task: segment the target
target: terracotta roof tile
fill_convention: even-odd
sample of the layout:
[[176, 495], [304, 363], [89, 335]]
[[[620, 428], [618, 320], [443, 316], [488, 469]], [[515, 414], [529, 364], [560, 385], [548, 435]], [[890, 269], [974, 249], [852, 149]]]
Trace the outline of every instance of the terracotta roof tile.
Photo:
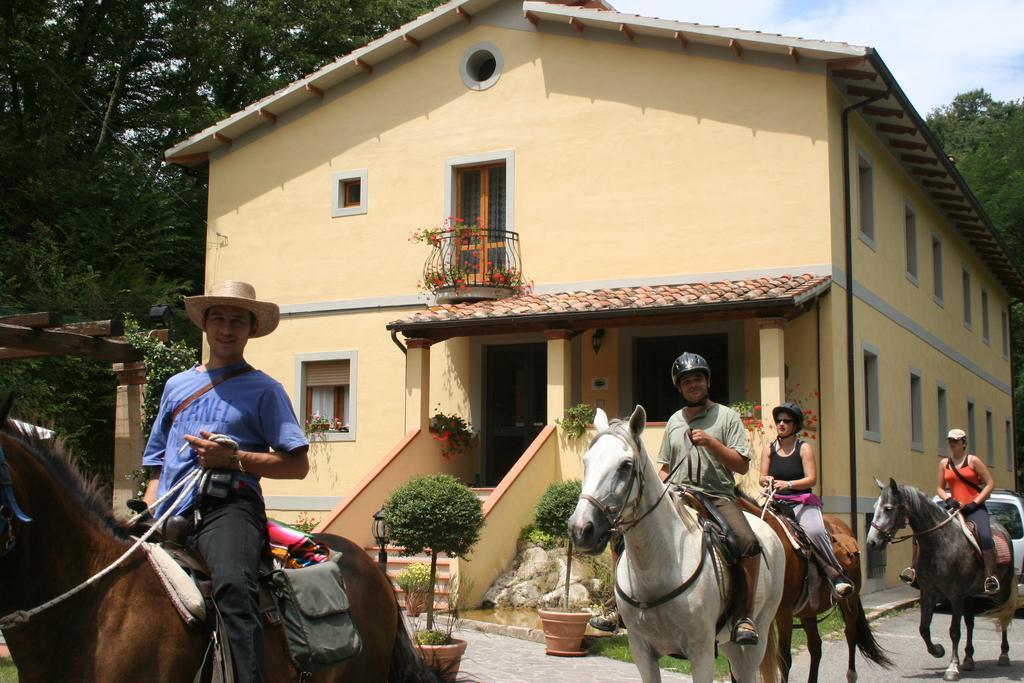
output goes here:
[[739, 280], [671, 285], [643, 286], [542, 294], [531, 293], [507, 299], [436, 305], [409, 315], [389, 324], [389, 328], [428, 326], [432, 323], [504, 318], [511, 321], [521, 316], [563, 315], [574, 312], [607, 311], [648, 308], [653, 309], [678, 308], [728, 302], [750, 302], [794, 299], [828, 283], [831, 277], [803, 274]]

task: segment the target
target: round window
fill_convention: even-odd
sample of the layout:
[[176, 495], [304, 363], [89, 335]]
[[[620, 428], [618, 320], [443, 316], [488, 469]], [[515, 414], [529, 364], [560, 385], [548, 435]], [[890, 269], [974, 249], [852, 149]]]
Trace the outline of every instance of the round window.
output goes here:
[[484, 90], [494, 85], [499, 79], [503, 66], [503, 59], [497, 47], [491, 43], [479, 43], [469, 48], [464, 54], [460, 66], [460, 71], [464, 84], [469, 88], [475, 90]]

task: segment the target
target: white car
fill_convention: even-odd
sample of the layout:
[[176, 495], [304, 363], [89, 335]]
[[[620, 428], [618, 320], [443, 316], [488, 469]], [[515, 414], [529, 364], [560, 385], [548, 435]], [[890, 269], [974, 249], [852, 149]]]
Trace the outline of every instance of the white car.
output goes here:
[[1018, 493], [1003, 489], [995, 489], [986, 502], [986, 506], [992, 518], [1006, 528], [1012, 538], [1013, 561], [1018, 573], [1018, 604], [1024, 607], [1024, 560], [1024, 498]]

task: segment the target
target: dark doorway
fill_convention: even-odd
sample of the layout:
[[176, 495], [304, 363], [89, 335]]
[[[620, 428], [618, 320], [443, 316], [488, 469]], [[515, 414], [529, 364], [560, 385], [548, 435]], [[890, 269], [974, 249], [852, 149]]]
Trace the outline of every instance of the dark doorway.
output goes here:
[[684, 350], [701, 355], [708, 361], [712, 372], [710, 398], [717, 403], [728, 403], [729, 374], [728, 359], [728, 334], [712, 334], [688, 336], [635, 338], [633, 346], [633, 402], [643, 405], [649, 421], [665, 421], [682, 406], [681, 397], [671, 382], [671, 367], [673, 362]]
[[546, 424], [546, 343], [485, 346], [485, 367], [486, 371], [484, 404], [485, 426], [483, 461], [485, 486], [496, 486]]

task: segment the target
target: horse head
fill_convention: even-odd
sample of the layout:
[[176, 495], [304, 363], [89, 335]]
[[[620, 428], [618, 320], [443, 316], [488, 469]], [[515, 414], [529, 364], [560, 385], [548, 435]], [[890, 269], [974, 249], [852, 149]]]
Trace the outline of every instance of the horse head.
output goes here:
[[598, 432], [583, 457], [584, 475], [580, 499], [568, 523], [570, 537], [575, 547], [582, 552], [596, 554], [603, 552], [613, 531], [622, 519], [624, 510], [639, 499], [641, 491], [641, 468], [648, 466], [639, 438], [646, 424], [646, 414], [642, 406], [637, 405], [629, 419], [609, 421], [603, 410], [598, 409], [593, 422]]
[[898, 531], [908, 524], [908, 506], [900, 487], [892, 477], [886, 485], [875, 478], [875, 482], [880, 490], [880, 494], [874, 505], [873, 518], [866, 539], [868, 547], [872, 550], [878, 551], [885, 547], [893, 538]]

